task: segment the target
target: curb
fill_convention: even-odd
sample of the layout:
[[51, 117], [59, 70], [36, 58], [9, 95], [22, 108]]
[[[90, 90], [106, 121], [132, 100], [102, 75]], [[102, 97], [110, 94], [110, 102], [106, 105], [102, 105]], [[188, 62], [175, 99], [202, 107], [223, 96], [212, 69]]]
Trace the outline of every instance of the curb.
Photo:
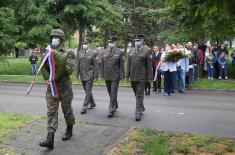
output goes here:
[[[194, 90], [203, 91], [224, 91], [235, 92], [235, 89], [213, 89], [199, 88], [190, 88], [186, 90], [192, 91]], [[30, 82], [24, 82], [10, 81], [0, 81], [0, 83], [10, 83], [15, 84], [13, 83], [24, 84], [30, 84]], [[92, 85], [97, 86], [103, 87], [106, 85], [102, 84], [95, 84], [95, 83]], [[119, 87], [128, 88], [132, 87], [131, 86], [127, 86], [119, 85]], [[82, 84], [71, 84], [77, 86], [82, 86]], [[36, 83], [34, 84], [45, 85], [42, 83]]]

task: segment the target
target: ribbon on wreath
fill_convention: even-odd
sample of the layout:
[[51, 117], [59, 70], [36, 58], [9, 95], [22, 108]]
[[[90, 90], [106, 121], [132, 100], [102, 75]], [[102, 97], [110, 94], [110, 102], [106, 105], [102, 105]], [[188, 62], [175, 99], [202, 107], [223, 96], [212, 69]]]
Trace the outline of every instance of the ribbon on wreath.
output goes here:
[[48, 60], [50, 71], [49, 83], [51, 91], [52, 98], [53, 97], [58, 98], [59, 96], [59, 95], [56, 83], [56, 63], [54, 53], [54, 49], [49, 46], [46, 48], [46, 52], [45, 54], [38, 70], [35, 76], [34, 76], [32, 81], [27, 91], [27, 95], [29, 95], [35, 83], [37, 76], [42, 68], [46, 61]]

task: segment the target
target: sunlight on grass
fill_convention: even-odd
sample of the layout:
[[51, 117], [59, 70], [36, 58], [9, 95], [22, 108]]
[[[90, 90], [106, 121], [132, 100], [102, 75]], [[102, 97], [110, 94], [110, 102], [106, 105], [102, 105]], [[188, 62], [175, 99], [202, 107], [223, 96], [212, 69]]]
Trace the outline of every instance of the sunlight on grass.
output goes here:
[[6, 131], [10, 129], [16, 129], [21, 127], [26, 123], [33, 120], [34, 118], [35, 120], [35, 117], [31, 115], [27, 114], [20, 114], [10, 113], [2, 111], [0, 111], [0, 134], [1, 134]]
[[197, 154], [213, 154], [222, 155], [228, 153], [235, 154], [235, 140], [233, 139], [216, 137], [212, 136], [194, 135], [183, 133], [175, 132], [171, 132], [157, 131], [153, 129], [134, 129], [129, 135], [126, 139], [114, 148], [111, 151], [108, 155], [121, 155], [125, 154], [132, 155], [138, 154], [155, 155], [169, 155], [182, 154], [186, 155]]

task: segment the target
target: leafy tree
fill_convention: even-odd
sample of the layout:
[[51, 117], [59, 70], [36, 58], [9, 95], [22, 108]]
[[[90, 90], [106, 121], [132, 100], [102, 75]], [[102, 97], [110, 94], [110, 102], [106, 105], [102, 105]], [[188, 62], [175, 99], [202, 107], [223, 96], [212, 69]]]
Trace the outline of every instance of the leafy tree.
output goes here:
[[4, 57], [3, 56], [13, 50], [11, 49], [13, 48], [17, 38], [15, 37], [18, 32], [19, 31], [18, 26], [16, 23], [16, 19], [15, 17], [14, 10], [11, 9], [6, 7], [1, 7], [0, 10], [0, 61], [2, 61]]
[[[79, 42], [79, 47], [81, 47], [81, 43], [84, 36], [85, 30], [92, 30], [92, 27], [96, 25], [99, 27], [110, 24], [111, 25], [116, 23], [114, 22], [120, 19], [120, 14], [113, 6], [109, 4], [107, 0], [98, 0], [100, 1], [94, 0], [48, 0], [47, 3], [47, 8], [50, 14], [52, 14], [63, 27], [66, 31], [69, 34], [73, 33], [77, 30], [79, 30], [80, 39]], [[118, 25], [115, 26], [118, 27]]]

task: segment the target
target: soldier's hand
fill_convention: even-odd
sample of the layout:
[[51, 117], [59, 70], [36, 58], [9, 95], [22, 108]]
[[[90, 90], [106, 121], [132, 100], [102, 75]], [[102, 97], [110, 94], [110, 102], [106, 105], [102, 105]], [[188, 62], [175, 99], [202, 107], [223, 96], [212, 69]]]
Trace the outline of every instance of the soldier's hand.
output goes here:
[[50, 81], [48, 80], [47, 80], [43, 82], [49, 86], [50, 85]]

